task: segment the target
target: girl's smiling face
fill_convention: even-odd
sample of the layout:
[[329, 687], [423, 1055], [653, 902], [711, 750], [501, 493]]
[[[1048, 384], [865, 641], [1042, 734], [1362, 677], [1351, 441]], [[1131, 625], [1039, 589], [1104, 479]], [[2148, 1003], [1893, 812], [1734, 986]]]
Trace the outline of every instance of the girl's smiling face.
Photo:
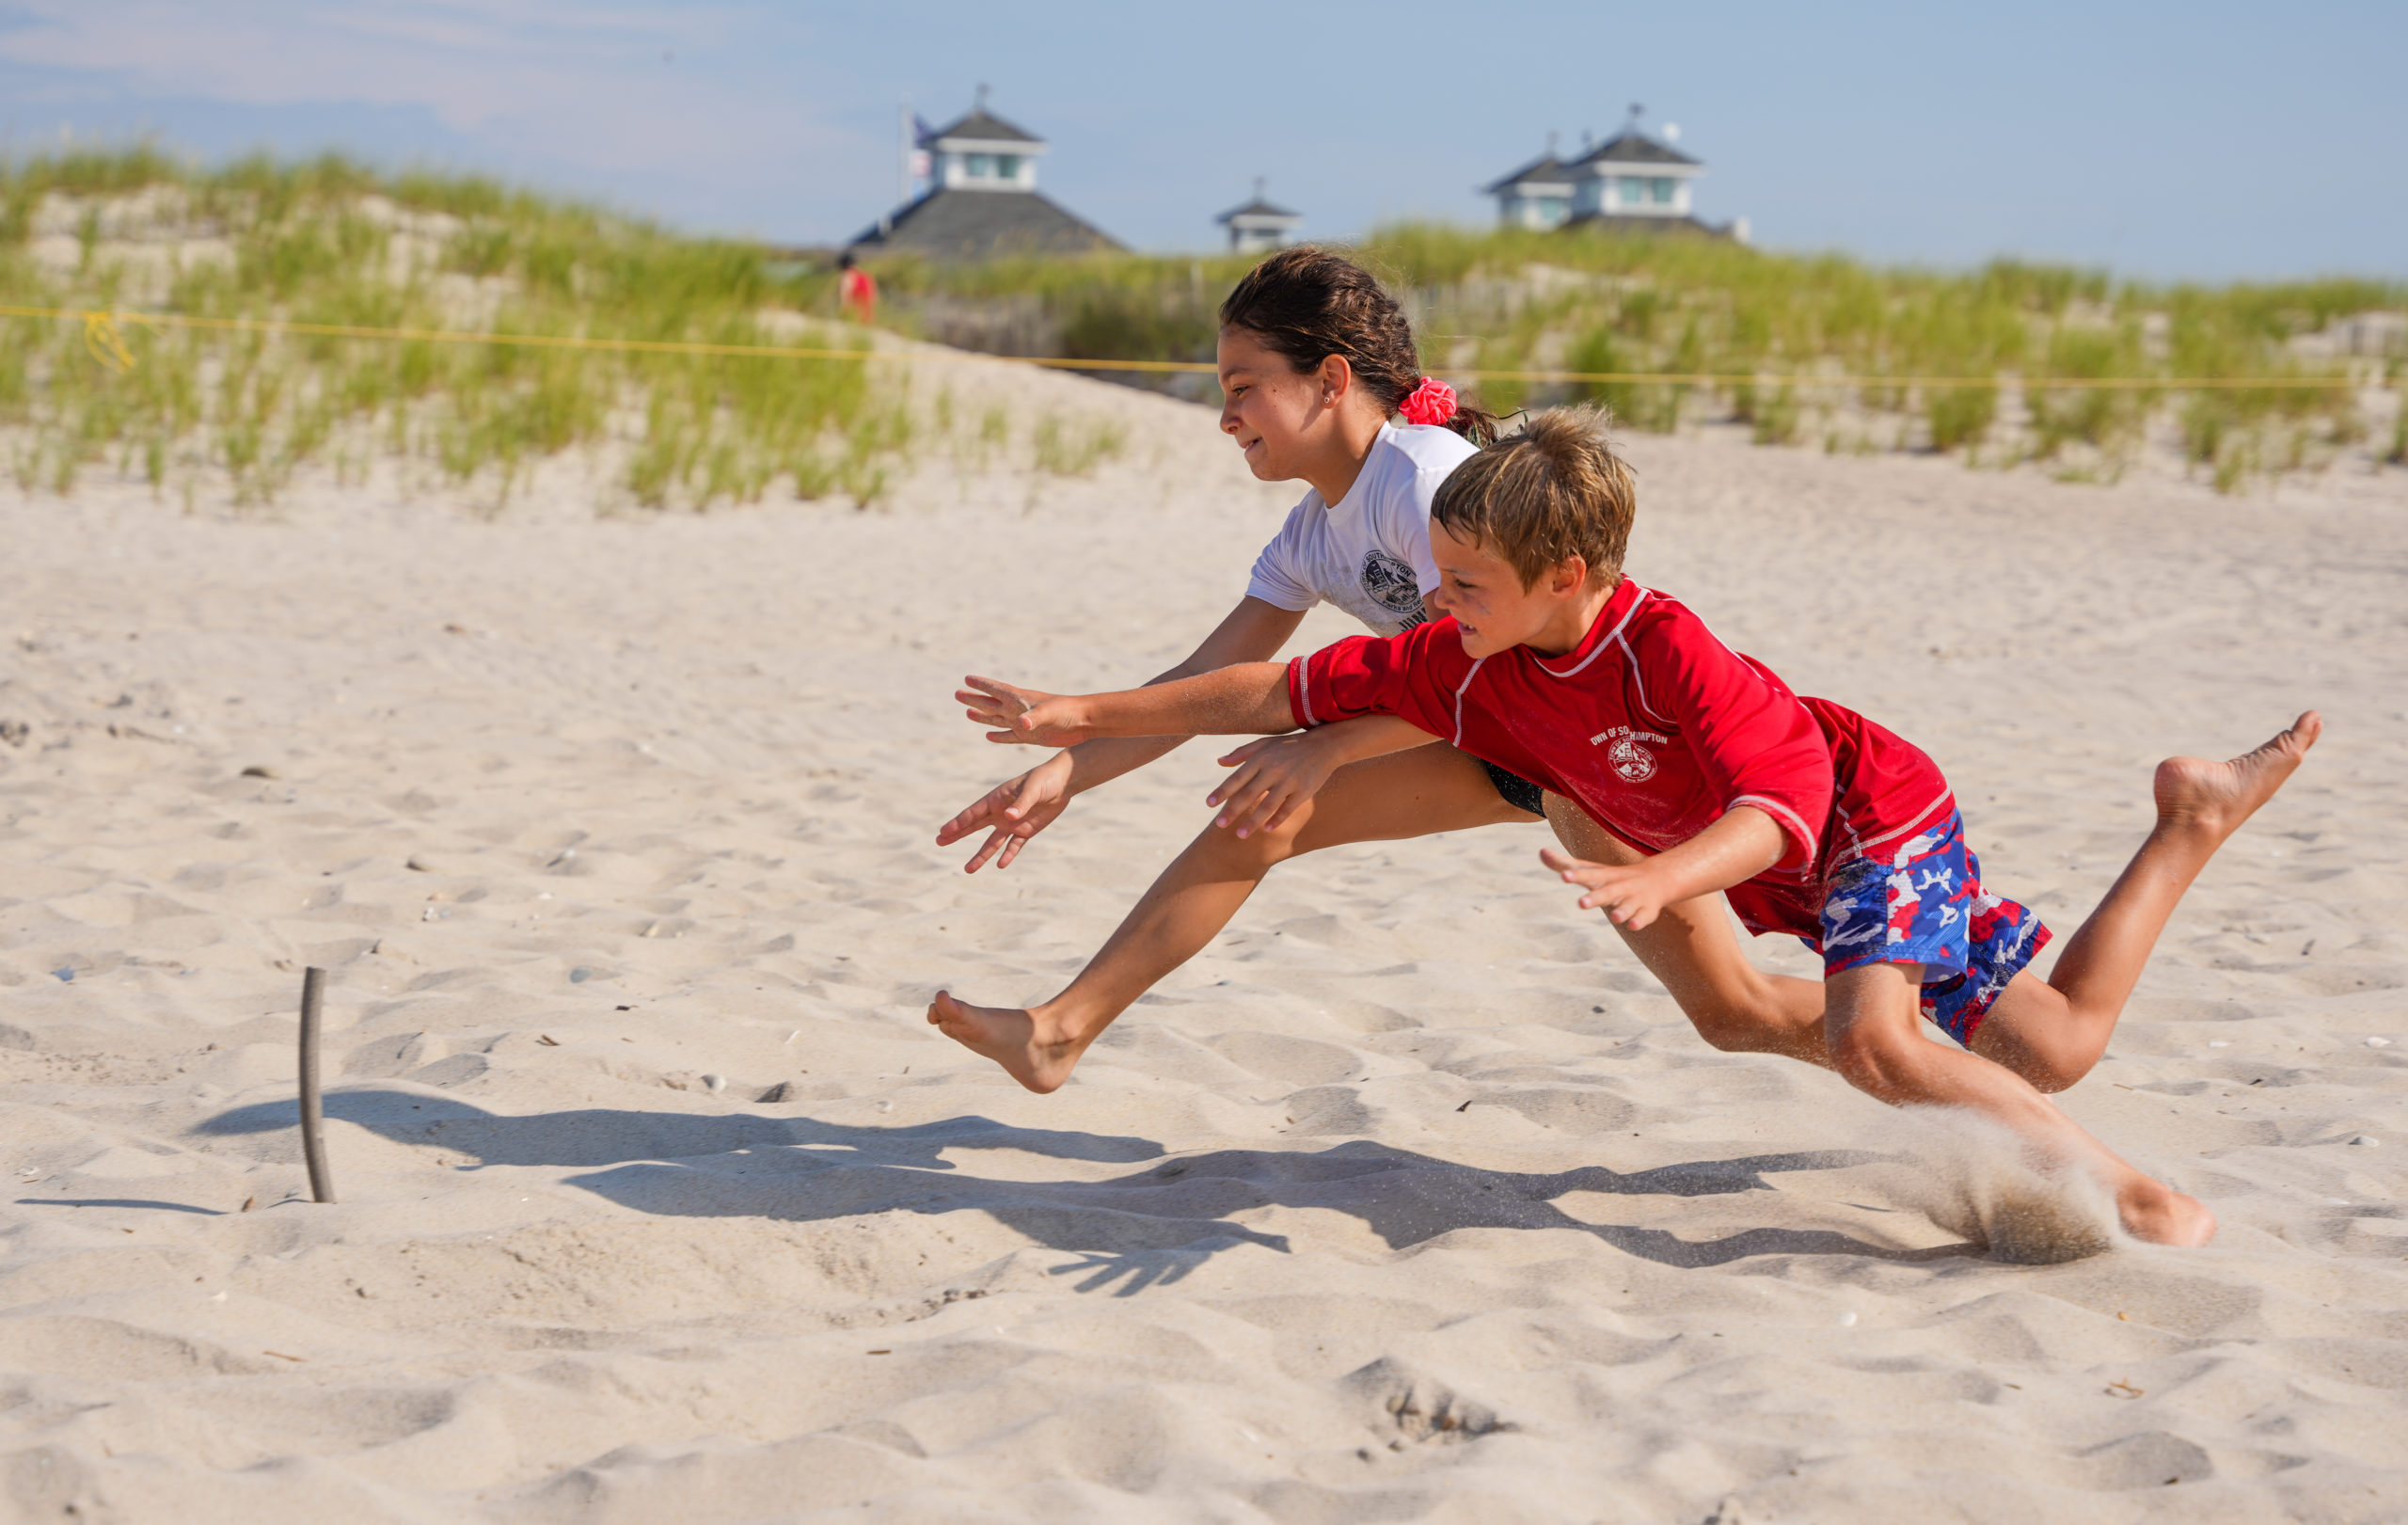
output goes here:
[[1219, 381], [1225, 396], [1219, 426], [1238, 443], [1253, 474], [1261, 481], [1284, 481], [1311, 475], [1338, 434], [1361, 431], [1340, 429], [1339, 415], [1349, 408], [1370, 408], [1373, 432], [1385, 416], [1375, 404], [1366, 404], [1344, 357], [1330, 356], [1317, 368], [1302, 373], [1248, 329], [1225, 326], [1218, 335], [1217, 358]]

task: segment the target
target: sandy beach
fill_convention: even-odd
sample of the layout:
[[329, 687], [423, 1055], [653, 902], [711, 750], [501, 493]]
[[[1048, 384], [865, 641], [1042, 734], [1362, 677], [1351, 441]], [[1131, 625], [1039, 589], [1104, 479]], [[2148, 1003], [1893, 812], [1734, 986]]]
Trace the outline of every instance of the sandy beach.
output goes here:
[[[0, 486], [0, 1501], [25, 1521], [2380, 1521], [2408, 1512], [2408, 472], [2334, 471], [2239, 499], [2163, 477], [2078, 486], [1940, 459], [1754, 449], [1728, 430], [1627, 439], [1642, 485], [1631, 573], [1683, 598], [1798, 688], [1857, 707], [1931, 751], [1954, 780], [1987, 879], [2069, 932], [2146, 832], [2155, 760], [2247, 749], [2313, 705], [2329, 727], [2307, 767], [2212, 866], [2168, 931], [2104, 1063], [2061, 1104], [2100, 1136], [2219, 1215], [2215, 1246], [2013, 1264], [1985, 1244], [2099, 1232], [2080, 1191], [2023, 1178], [1973, 1133], [1898, 1115], [1794, 1061], [1711, 1051], [1607, 929], [1536, 864], [1543, 826], [1352, 848], [1281, 867], [1222, 941], [1129, 1013], [1057, 1095], [1032, 1096], [923, 1023], [933, 989], [1005, 1003], [1054, 992], [1205, 818], [1209, 743], [1084, 798], [1009, 870], [967, 877], [934, 828], [1026, 757], [983, 742], [947, 698], [964, 671], [1067, 690], [1133, 683], [1183, 655], [1244, 590], [1246, 566], [1300, 489], [1255, 484], [1205, 409], [1063, 376], [995, 379], [977, 384], [1123, 429], [1126, 449], [1081, 479], [932, 439], [879, 512], [789, 501], [697, 516], [619, 513], [585, 462], [559, 460], [499, 516], [394, 479], [299, 481], [276, 512], [192, 511], [95, 471], [66, 500]], [[339, 1203], [309, 1202], [294, 1122], [294, 1012], [305, 965], [329, 969], [327, 1117]], [[1812, 973], [1804, 949], [1762, 941], [1766, 966]], [[1317, 612], [1300, 650], [1353, 629]]]

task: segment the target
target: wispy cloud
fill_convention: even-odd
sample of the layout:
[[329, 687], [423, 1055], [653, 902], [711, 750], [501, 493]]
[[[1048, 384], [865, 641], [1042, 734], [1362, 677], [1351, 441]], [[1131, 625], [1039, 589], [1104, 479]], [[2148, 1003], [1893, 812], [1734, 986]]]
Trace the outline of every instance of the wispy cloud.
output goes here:
[[[23, 0], [0, 17], [0, 61], [49, 72], [124, 100], [181, 99], [263, 108], [372, 105], [420, 107], [505, 171], [571, 167], [587, 186], [657, 193], [656, 178], [706, 179], [755, 192], [771, 183], [794, 192], [798, 167], [856, 163], [874, 167], [847, 199], [875, 203], [886, 150], [816, 113], [797, 91], [760, 88], [761, 54], [789, 51], [806, 30], [769, 5], [615, 5], [576, 0], [505, 0], [486, 5], [424, 3], [347, 6], [253, 0], [198, 8], [139, 0]], [[687, 195], [678, 210], [692, 215], [712, 199]], [[709, 221], [737, 222], [722, 205], [702, 213]]]

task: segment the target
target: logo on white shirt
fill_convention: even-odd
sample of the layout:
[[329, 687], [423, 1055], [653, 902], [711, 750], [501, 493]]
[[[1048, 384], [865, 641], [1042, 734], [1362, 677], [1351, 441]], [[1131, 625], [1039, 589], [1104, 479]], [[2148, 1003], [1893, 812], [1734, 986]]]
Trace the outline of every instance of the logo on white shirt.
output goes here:
[[1366, 595], [1381, 607], [1397, 616], [1406, 629], [1425, 622], [1426, 612], [1417, 574], [1407, 562], [1383, 549], [1373, 547], [1364, 557], [1359, 580]]

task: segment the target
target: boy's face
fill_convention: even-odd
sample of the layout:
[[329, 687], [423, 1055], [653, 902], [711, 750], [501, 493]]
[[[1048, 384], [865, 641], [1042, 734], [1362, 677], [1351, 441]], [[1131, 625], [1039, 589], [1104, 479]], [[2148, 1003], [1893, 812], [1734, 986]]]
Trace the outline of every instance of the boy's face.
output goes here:
[[1441, 581], [1427, 599], [1437, 614], [1455, 618], [1465, 653], [1478, 659], [1525, 643], [1550, 650], [1570, 650], [1586, 631], [1586, 622], [1567, 623], [1588, 581], [1586, 565], [1576, 557], [1545, 572], [1527, 588], [1516, 569], [1480, 543], [1459, 540], [1434, 517], [1431, 524], [1431, 546]]

